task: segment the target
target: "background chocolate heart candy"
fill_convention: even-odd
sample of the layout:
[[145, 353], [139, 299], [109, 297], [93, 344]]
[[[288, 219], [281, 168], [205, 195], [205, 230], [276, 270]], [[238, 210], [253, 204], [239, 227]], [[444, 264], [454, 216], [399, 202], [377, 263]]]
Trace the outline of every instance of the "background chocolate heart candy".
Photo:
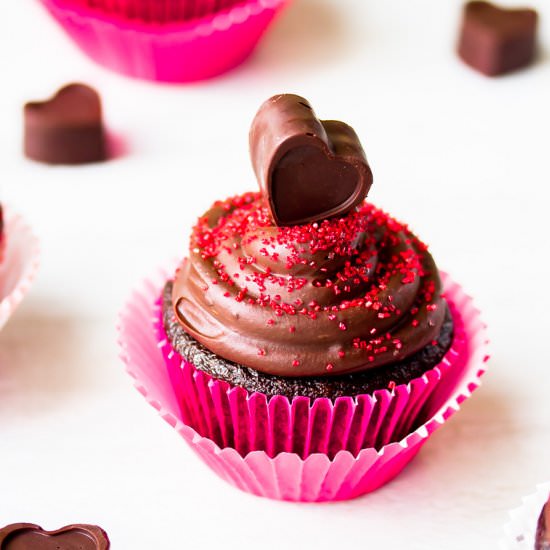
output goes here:
[[483, 1], [471, 1], [464, 6], [463, 18], [458, 47], [458, 54], [465, 62], [473, 68], [488, 76], [494, 76], [506, 73], [526, 66], [531, 63], [535, 56], [536, 50], [536, 32], [538, 15], [536, 11], [531, 9], [505, 9]]
[[269, 204], [274, 221], [279, 225], [298, 225], [347, 213], [364, 200], [371, 186], [373, 177], [357, 135], [351, 127], [340, 121], [319, 121], [307, 99], [291, 94], [283, 94], [272, 97], [261, 106], [253, 121], [250, 132], [250, 150], [253, 167], [261, 189]]
[[50, 164], [80, 164], [106, 160], [106, 139], [102, 119], [101, 101], [97, 92], [88, 86], [81, 84], [71, 84], [62, 88], [49, 100], [42, 102], [29, 102], [24, 107], [24, 153], [28, 158]]
[[99, 526], [84, 524], [75, 524], [66, 526], [54, 531], [43, 530], [40, 526], [28, 523], [17, 523], [9, 525], [0, 529], [0, 550], [108, 550], [110, 546], [109, 540], [105, 532]]

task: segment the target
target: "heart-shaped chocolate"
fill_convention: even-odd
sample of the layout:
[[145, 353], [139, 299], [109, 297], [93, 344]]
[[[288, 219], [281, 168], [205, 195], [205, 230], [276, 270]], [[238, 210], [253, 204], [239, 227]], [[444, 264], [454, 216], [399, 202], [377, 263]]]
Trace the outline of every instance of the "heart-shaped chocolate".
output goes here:
[[25, 155], [34, 160], [52, 164], [77, 164], [101, 161], [106, 159], [106, 141], [102, 118], [101, 102], [98, 93], [88, 86], [81, 84], [70, 84], [61, 89], [49, 100], [42, 102], [30, 102], [24, 106], [24, 122], [25, 126], [24, 147]]
[[534, 58], [536, 50], [536, 32], [538, 16], [536, 11], [531, 9], [505, 9], [484, 1], [470, 1], [464, 7], [463, 19], [458, 48], [459, 56], [468, 64], [479, 71], [489, 76], [494, 76], [506, 73], [523, 67], [529, 64]]
[[95, 525], [75, 524], [66, 526], [54, 531], [45, 531], [38, 525], [27, 523], [10, 524], [0, 530], [0, 550], [108, 550], [110, 545], [107, 535], [102, 529]]
[[345, 214], [364, 200], [372, 183], [372, 174], [359, 140], [353, 129], [341, 121], [319, 121], [307, 100], [297, 95], [285, 94], [272, 97], [263, 104], [255, 117], [250, 130], [250, 149], [253, 167], [261, 189], [268, 201], [276, 225], [297, 225]]

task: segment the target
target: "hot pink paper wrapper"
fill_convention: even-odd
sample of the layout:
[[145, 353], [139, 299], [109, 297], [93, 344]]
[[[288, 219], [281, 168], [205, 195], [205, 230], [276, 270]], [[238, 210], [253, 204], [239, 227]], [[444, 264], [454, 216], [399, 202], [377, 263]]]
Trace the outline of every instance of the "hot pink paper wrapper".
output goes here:
[[[448, 276], [443, 275], [446, 296], [462, 326], [461, 343], [453, 346], [434, 373], [393, 390], [376, 392], [373, 399], [366, 396], [352, 400], [346, 398], [331, 405], [327, 400], [315, 400], [307, 416], [311, 421], [306, 444], [296, 449], [297, 439], [289, 428], [292, 420], [309, 408], [309, 400], [297, 399], [291, 404], [284, 398], [272, 398], [266, 405], [262, 394], [247, 395], [246, 391], [221, 382], [210, 380], [203, 374], [171, 355], [166, 364], [162, 352], [167, 343], [159, 342], [152, 323], [158, 323], [158, 298], [168, 275], [162, 274], [153, 281], [147, 281], [142, 289], [135, 292], [121, 314], [120, 337], [122, 356], [137, 388], [168, 423], [174, 427], [193, 449], [219, 476], [240, 489], [260, 496], [291, 501], [325, 501], [350, 499], [374, 490], [394, 478], [417, 453], [432, 433], [448, 419], [479, 385], [487, 356], [485, 328], [470, 298]], [[389, 433], [403, 433], [408, 417], [425, 418], [423, 423], [397, 441], [385, 443]], [[196, 389], [196, 397], [183, 400], [184, 391]], [[326, 435], [330, 432], [335, 436], [318, 438], [312, 431], [318, 429]], [[425, 391], [437, 382], [437, 390], [425, 397]], [[233, 430], [228, 429], [226, 418], [232, 418]], [[369, 413], [356, 413], [362, 408], [372, 407]], [[267, 450], [252, 450], [260, 442]], [[220, 437], [224, 443], [219, 445], [214, 441]], [[349, 434], [360, 432], [359, 438]], [[192, 427], [189, 418], [198, 424]], [[345, 448], [336, 452], [338, 445]], [[360, 418], [359, 426], [353, 421]], [[201, 411], [207, 412], [201, 419]]]
[[30, 287], [38, 269], [39, 261], [39, 245], [38, 240], [21, 216], [5, 208], [4, 213], [4, 231], [0, 264], [0, 330], [4, 326], [23, 298]]
[[81, 49], [95, 61], [113, 70], [133, 77], [164, 82], [185, 82], [206, 79], [220, 74], [238, 65], [248, 57], [273, 19], [290, 0], [249, 0], [217, 12], [190, 20], [167, 23], [140, 20], [94, 9], [84, 4], [80, 5], [62, 0], [41, 0], [49, 11]]
[[137, 19], [148, 22], [165, 23], [180, 21], [186, 21], [222, 11], [241, 3], [245, 0], [64, 0], [66, 6], [88, 7], [104, 14], [110, 14], [131, 19]]
[[305, 397], [294, 398], [291, 402], [284, 396], [269, 397], [260, 393], [250, 394], [244, 389], [213, 378], [182, 358], [172, 347], [164, 331], [160, 301], [157, 300], [155, 330], [180, 408], [182, 421], [221, 447], [233, 447], [243, 456], [252, 451], [265, 451], [271, 458], [282, 452], [295, 453], [304, 458], [314, 453], [323, 453], [332, 459], [339, 451], [346, 450], [355, 456], [360, 450], [371, 447], [379, 449], [388, 444], [400, 440], [426, 421], [439, 407], [439, 400], [448, 398], [450, 389], [454, 386], [468, 352], [468, 342], [462, 318], [453, 301], [449, 303], [454, 321], [453, 344], [440, 364], [408, 384], [395, 387], [393, 391], [379, 390], [370, 395], [337, 398], [334, 402], [326, 398], [311, 400]]

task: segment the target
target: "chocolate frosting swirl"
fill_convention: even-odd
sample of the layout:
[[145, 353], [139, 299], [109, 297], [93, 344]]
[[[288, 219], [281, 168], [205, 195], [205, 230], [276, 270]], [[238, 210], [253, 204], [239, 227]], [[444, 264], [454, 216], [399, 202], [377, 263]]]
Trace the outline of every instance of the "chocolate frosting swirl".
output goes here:
[[258, 193], [249, 193], [214, 205], [198, 222], [191, 237], [190, 254], [176, 273], [172, 298], [176, 317], [188, 333], [213, 352], [226, 359], [268, 374], [290, 377], [329, 376], [363, 371], [400, 361], [433, 342], [440, 333], [446, 310], [437, 269], [425, 245], [404, 226], [367, 202], [345, 217], [298, 226], [274, 227], [267, 205]]

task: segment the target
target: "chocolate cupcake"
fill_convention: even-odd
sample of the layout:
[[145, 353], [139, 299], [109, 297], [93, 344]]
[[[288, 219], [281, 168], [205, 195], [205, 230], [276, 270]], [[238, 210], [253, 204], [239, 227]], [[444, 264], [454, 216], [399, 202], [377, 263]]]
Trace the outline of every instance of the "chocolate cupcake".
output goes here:
[[502, 550], [550, 550], [550, 481], [538, 485], [534, 493], [522, 498], [522, 505], [509, 511], [509, 520], [504, 527], [504, 533], [499, 545]]
[[274, 225], [264, 198], [260, 194], [251, 193], [216, 204], [201, 218], [193, 230], [189, 258], [184, 261], [173, 282], [167, 282], [163, 297], [164, 326], [173, 347], [181, 356], [214, 378], [266, 395], [303, 396], [312, 398], [354, 396], [410, 382], [438, 364], [452, 343], [453, 323], [447, 304], [441, 296], [441, 284], [437, 269], [424, 244], [403, 225], [368, 203], [338, 218], [289, 227], [278, 227]]
[[4, 204], [0, 204], [0, 330], [3, 328], [28, 291], [36, 275], [39, 262], [39, 245], [38, 240], [31, 229], [22, 217]]
[[230, 70], [242, 63], [249, 57], [279, 13], [285, 8], [290, 0], [39, 0], [79, 48], [94, 61], [114, 71], [132, 77], [160, 82], [189, 82], [211, 78]]
[[174, 274], [148, 281], [131, 298], [121, 314], [120, 337], [123, 357], [138, 389], [216, 473], [244, 491], [272, 498], [297, 501], [345, 500], [374, 490], [398, 475], [438, 427], [444, 424], [479, 385], [486, 358], [484, 328], [470, 298], [445, 274], [439, 272], [426, 246], [407, 227], [365, 200], [374, 178], [356, 133], [343, 122], [319, 120], [305, 98], [282, 94], [265, 102], [254, 119], [250, 134], [251, 159], [261, 190], [216, 202], [194, 225], [189, 253]]
[[535, 542], [535, 550], [550, 550], [550, 495], [547, 501], [543, 507], [540, 514], [537, 525], [536, 535]]
[[[369, 426], [343, 445], [330, 445], [329, 456], [345, 447], [355, 453], [366, 446], [380, 446], [399, 439], [424, 420], [424, 404], [434, 399], [440, 379], [435, 370], [453, 344], [455, 320], [443, 295], [438, 270], [427, 248], [406, 226], [364, 200], [372, 182], [372, 173], [357, 135], [350, 126], [338, 121], [319, 121], [307, 99], [293, 95], [281, 95], [264, 102], [253, 122], [250, 134], [251, 159], [262, 191], [217, 202], [200, 218], [193, 230], [188, 258], [184, 259], [173, 280], [167, 281], [160, 299], [159, 337], [169, 360], [176, 356], [192, 379], [199, 371], [209, 380], [209, 387], [238, 388], [247, 396], [262, 395], [267, 404], [271, 398], [284, 398], [290, 407], [283, 415], [294, 433], [292, 449], [304, 454], [321, 449], [315, 444], [306, 444], [296, 432], [307, 420], [291, 409], [296, 400], [307, 400], [309, 412], [321, 399], [333, 404], [346, 398], [357, 404], [359, 398], [385, 392], [391, 396], [400, 387], [399, 415], [391, 406], [379, 418], [374, 435]], [[230, 441], [244, 450], [267, 450], [269, 436], [238, 442], [240, 436], [232, 423], [254, 424], [259, 419], [249, 410], [220, 416], [209, 403], [215, 397], [198, 397], [203, 390], [189, 388], [180, 395], [184, 408], [197, 399], [197, 407], [189, 411], [191, 425], [200, 426], [207, 416], [209, 431], [220, 444], [228, 443], [221, 434], [231, 433]], [[328, 422], [316, 427], [320, 440], [331, 439], [334, 426]], [[412, 398], [411, 382], [422, 381], [422, 399]], [[366, 420], [351, 404], [357, 422]], [[272, 454], [279, 448], [271, 442]]]
[[199, 220], [191, 237], [190, 253], [172, 283], [166, 285], [163, 302], [164, 325], [173, 347], [179, 354], [212, 377], [265, 395], [304, 396], [312, 398], [354, 396], [410, 382], [438, 364], [452, 343], [453, 321], [442, 295], [438, 270], [426, 246], [404, 226], [370, 204], [362, 203], [372, 183], [372, 174], [356, 133], [341, 121], [319, 121], [308, 102], [299, 96], [287, 95], [271, 98], [258, 110], [249, 135], [253, 164], [263, 193], [250, 193], [214, 204]]

